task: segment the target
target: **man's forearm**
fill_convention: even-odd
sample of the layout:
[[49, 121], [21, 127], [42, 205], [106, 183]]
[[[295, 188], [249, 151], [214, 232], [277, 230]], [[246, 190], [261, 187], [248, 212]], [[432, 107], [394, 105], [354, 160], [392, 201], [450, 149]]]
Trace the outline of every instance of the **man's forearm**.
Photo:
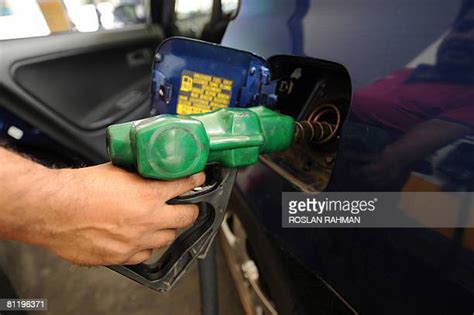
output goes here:
[[38, 222], [47, 219], [43, 217], [30, 215], [32, 211], [41, 211], [41, 208], [48, 206], [48, 200], [55, 190], [54, 171], [3, 148], [0, 149], [0, 239], [11, 239], [35, 243], [35, 234], [37, 229], [43, 222]]

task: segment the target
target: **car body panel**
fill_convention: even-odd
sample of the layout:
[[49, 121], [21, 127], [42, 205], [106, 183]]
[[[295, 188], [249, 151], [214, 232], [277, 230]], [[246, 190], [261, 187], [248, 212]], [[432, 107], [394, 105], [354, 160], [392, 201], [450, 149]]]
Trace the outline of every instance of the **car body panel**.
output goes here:
[[[239, 17], [229, 25], [223, 40], [224, 45], [252, 51], [267, 57], [281, 53], [304, 55], [333, 61], [344, 65], [349, 71], [354, 91], [350, 117], [342, 134], [341, 141], [347, 143], [339, 149], [338, 156], [346, 150], [355, 138], [352, 126], [362, 122], [400, 138], [427, 117], [447, 122], [442, 113], [448, 113], [455, 125], [469, 124], [472, 103], [468, 99], [471, 92], [470, 65], [451, 69], [450, 79], [433, 74], [441, 63], [437, 53], [447, 37], [456, 32], [456, 26], [471, 9], [472, 1], [350, 1], [269, 1], [243, 1]], [[299, 191], [293, 184], [262, 162], [239, 172], [237, 187], [248, 205], [268, 232], [305, 267], [319, 275], [361, 313], [389, 314], [446, 313], [472, 312], [474, 288], [474, 270], [470, 229], [282, 229], [281, 224], [281, 191]], [[456, 171], [443, 171], [442, 159], [449, 162], [448, 156], [461, 141], [472, 147], [469, 135], [457, 138], [422, 158], [424, 165], [411, 168], [402, 185], [379, 189], [446, 192], [471, 190], [470, 182], [460, 182], [460, 177], [469, 176], [474, 162], [464, 160]], [[397, 106], [414, 103], [419, 108], [435, 111], [428, 116], [411, 120], [401, 115], [406, 130], [398, 130], [383, 124], [392, 121], [383, 115], [391, 110], [377, 111], [373, 106], [393, 103]], [[330, 190], [364, 190], [364, 186], [340, 182], [335, 174], [331, 180]], [[454, 115], [450, 107], [437, 108], [439, 99], [450, 101], [454, 99], [464, 112], [463, 117]], [[360, 153], [380, 152], [381, 148], [366, 135]], [[470, 48], [451, 45], [451, 54], [471, 52]], [[409, 75], [397, 84], [389, 80], [400, 75], [400, 71]], [[469, 151], [461, 149], [456, 158], [450, 158], [453, 164]], [[457, 201], [469, 198], [471, 194], [457, 193]], [[388, 93], [391, 87], [401, 92]], [[336, 166], [344, 163], [337, 159]]]

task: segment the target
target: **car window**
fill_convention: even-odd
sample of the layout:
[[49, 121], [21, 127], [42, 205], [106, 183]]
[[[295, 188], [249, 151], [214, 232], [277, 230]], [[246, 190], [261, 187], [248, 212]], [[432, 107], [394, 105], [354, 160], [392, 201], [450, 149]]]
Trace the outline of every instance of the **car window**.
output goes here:
[[233, 14], [238, 8], [239, 4], [239, 0], [222, 0], [222, 9], [223, 13], [228, 14]]
[[55, 33], [70, 32], [91, 32], [123, 28], [128, 26], [146, 23], [146, 19], [145, 0], [0, 0], [0, 40], [50, 35]]
[[235, 17], [239, 6], [239, 0], [220, 0], [220, 13], [221, 17], [214, 21], [210, 20], [213, 18], [213, 11], [214, 5], [217, 5], [219, 1], [209, 0], [176, 0], [175, 5], [176, 23], [179, 33], [183, 36], [197, 38], [201, 38], [204, 30], [209, 23], [213, 23], [214, 28], [220, 22], [225, 21], [227, 26], [228, 21]]

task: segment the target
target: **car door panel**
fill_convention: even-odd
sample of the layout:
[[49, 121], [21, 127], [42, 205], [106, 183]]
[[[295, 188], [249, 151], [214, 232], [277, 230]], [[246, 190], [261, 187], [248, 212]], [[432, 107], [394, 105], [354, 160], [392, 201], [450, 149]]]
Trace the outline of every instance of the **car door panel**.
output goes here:
[[0, 42], [0, 72], [4, 74], [0, 79], [0, 106], [41, 130], [61, 145], [77, 152], [88, 152], [90, 162], [99, 162], [106, 159], [105, 145], [105, 127], [112, 122], [131, 120], [147, 116], [149, 112], [149, 95], [150, 69], [155, 49], [164, 37], [159, 27], [138, 26], [124, 30], [108, 31], [92, 33], [70, 33], [46, 37], [12, 40]]

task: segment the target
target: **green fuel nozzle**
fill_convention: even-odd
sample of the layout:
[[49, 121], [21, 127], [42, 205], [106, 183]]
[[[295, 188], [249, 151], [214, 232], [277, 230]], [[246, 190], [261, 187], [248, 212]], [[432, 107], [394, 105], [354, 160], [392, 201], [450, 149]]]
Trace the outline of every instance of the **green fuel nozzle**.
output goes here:
[[110, 126], [107, 131], [107, 148], [110, 159], [114, 165], [133, 170], [137, 172], [144, 177], [167, 180], [189, 176], [203, 170], [208, 163], [218, 163], [227, 168], [236, 168], [250, 165], [257, 162], [259, 154], [270, 153], [284, 150], [290, 147], [293, 141], [295, 132], [295, 122], [292, 117], [280, 114], [262, 106], [247, 109], [237, 108], [226, 108], [209, 113], [183, 116], [177, 115], [161, 115], [143, 120]]
[[170, 246], [156, 263], [149, 265], [144, 263], [131, 266], [122, 265], [108, 266], [113, 270], [150, 288], [163, 292], [169, 291], [188, 269], [194, 260], [204, 258], [216, 235], [223, 220], [238, 168], [256, 163], [260, 154], [276, 152], [288, 149], [295, 139], [296, 124], [293, 118], [278, 113], [264, 107], [254, 107], [249, 109], [237, 108], [227, 108], [204, 114], [182, 116], [178, 115], [162, 115], [138, 121], [110, 126], [107, 131], [107, 147], [110, 159], [114, 165], [134, 171], [144, 177], [157, 179], [168, 180], [186, 177], [204, 170], [207, 164], [219, 164], [223, 167], [207, 169], [209, 184], [168, 201], [169, 204], [197, 204], [199, 208], [199, 215], [193, 226], [183, 232]]
[[195, 223], [178, 237], [158, 260], [152, 264], [124, 265], [108, 266], [113, 270], [137, 282], [160, 292], [168, 292], [187, 271], [196, 259], [204, 259], [225, 217], [225, 213], [236, 177], [238, 168], [256, 163], [260, 154], [270, 153], [288, 149], [294, 142], [298, 144], [307, 143], [321, 144], [327, 142], [334, 136], [340, 121], [337, 109], [331, 112], [337, 119], [334, 125], [319, 120], [322, 115], [328, 113], [334, 105], [323, 105], [309, 116], [307, 120], [296, 122], [292, 117], [280, 114], [264, 107], [242, 108], [227, 108], [204, 114], [188, 115], [162, 115], [142, 120], [110, 126], [107, 131], [107, 147], [110, 159], [114, 165], [134, 171], [144, 177], [157, 179], [168, 180], [186, 177], [204, 170], [207, 164], [219, 164], [223, 167], [210, 167], [206, 169], [207, 176], [205, 185], [166, 202], [170, 204], [197, 204], [199, 208], [199, 215]]

